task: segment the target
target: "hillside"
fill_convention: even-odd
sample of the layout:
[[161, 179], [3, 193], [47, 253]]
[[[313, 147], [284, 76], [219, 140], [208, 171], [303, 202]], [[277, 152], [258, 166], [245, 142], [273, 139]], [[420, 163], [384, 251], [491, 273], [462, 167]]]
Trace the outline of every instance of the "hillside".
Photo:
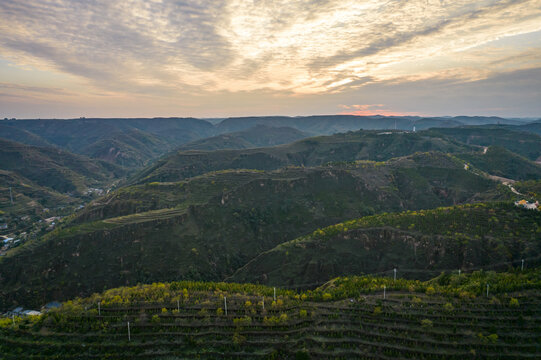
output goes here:
[[82, 194], [91, 186], [103, 185], [124, 174], [123, 170], [109, 163], [93, 160], [86, 157], [73, 154], [56, 148], [28, 146], [18, 143], [0, 139], [0, 168], [5, 171], [12, 172], [21, 177], [26, 178], [39, 185], [50, 188], [55, 191], [65, 193], [70, 192]]
[[243, 117], [229, 118], [225, 119], [216, 125], [217, 132], [232, 132], [241, 131], [252, 127], [255, 125], [264, 125], [276, 127], [293, 127], [301, 131], [313, 134], [326, 135], [350, 131], [356, 131], [360, 129], [369, 130], [379, 130], [388, 129], [407, 130], [411, 131], [415, 125], [418, 130], [434, 127], [461, 126], [466, 125], [507, 124], [522, 124], [522, 122], [495, 117], [469, 117], [465, 116], [450, 118], [423, 118], [412, 116], [403, 116], [389, 117], [377, 115], [373, 116], [335, 115], [316, 115], [318, 116], [292, 117], [280, 116], [258, 117]]
[[181, 146], [178, 151], [195, 150], [210, 150], [233, 149], [243, 149], [272, 146], [290, 143], [308, 137], [308, 134], [302, 132], [296, 129], [289, 127], [272, 127], [265, 125], [258, 125], [242, 131], [224, 134], [213, 137], [197, 140]]
[[491, 146], [486, 149], [486, 152], [475, 152], [463, 154], [457, 154], [456, 156], [464, 160], [475, 167], [488, 173], [491, 175], [513, 180], [532, 180], [541, 179], [541, 165], [533, 162], [519, 155], [513, 153], [500, 146]]
[[[22, 352], [27, 357], [46, 359], [72, 359], [105, 358], [123, 359], [190, 358], [213, 359], [217, 358], [310, 359], [529, 359], [536, 358], [540, 351], [541, 299], [539, 295], [541, 275], [539, 269], [521, 271], [514, 269], [506, 273], [476, 272], [469, 274], [445, 274], [426, 282], [387, 278], [367, 277], [338, 278], [313, 291], [299, 292], [246, 284], [186, 282], [161, 283], [114, 289], [65, 303], [62, 307], [39, 316], [0, 318], [0, 351], [6, 359], [19, 359]], [[490, 286], [488, 295], [485, 289], [486, 283]]]
[[132, 178], [129, 182], [134, 183], [177, 181], [217, 170], [245, 168], [263, 170], [274, 170], [288, 165], [299, 166], [316, 166], [332, 162], [364, 160], [384, 161], [394, 157], [410, 155], [416, 152], [437, 151], [448, 153], [467, 151], [473, 149], [463, 144], [437, 136], [426, 136], [422, 133], [367, 131], [357, 131], [326, 136], [314, 137], [298, 141], [291, 144], [273, 147], [242, 150], [200, 151], [181, 151], [174, 153], [143, 170]]
[[28, 145], [45, 147], [48, 146], [52, 146], [49, 142], [37, 135], [29, 131], [12, 126], [8, 126], [0, 122], [0, 138], [21, 143]]
[[427, 133], [436, 136], [438, 135], [453, 139], [468, 145], [489, 146], [498, 146], [503, 147], [510, 151], [523, 156], [533, 161], [538, 161], [541, 157], [541, 136], [533, 133], [521, 132], [518, 135], [516, 131], [509, 131], [513, 127], [501, 126], [492, 126], [475, 126], [452, 128], [435, 128], [427, 131]]
[[87, 294], [108, 287], [146, 282], [182, 279], [205, 280], [221, 280], [258, 255], [284, 242], [334, 223], [376, 213], [427, 208], [510, 197], [510, 190], [484, 177], [464, 169], [461, 161], [445, 154], [427, 153], [393, 160], [385, 163], [363, 162], [331, 165], [313, 168], [287, 168], [277, 171], [228, 171], [212, 173], [177, 183], [150, 183], [121, 189], [87, 206], [66, 228], [56, 230], [39, 240], [30, 242], [16, 249], [0, 260], [0, 287], [2, 306], [15, 303], [41, 303], [51, 300]]
[[90, 157], [107, 161], [129, 168], [140, 167], [144, 165], [147, 161], [157, 158], [168, 151], [173, 149], [174, 145], [154, 135], [138, 130], [134, 129], [128, 131], [111, 135], [95, 142], [80, 150], [80, 153]]
[[384, 272], [397, 268], [401, 277], [418, 278], [429, 278], [445, 270], [478, 268], [541, 255], [541, 212], [522, 209], [510, 204], [478, 204], [391, 214], [374, 215], [320, 229], [309, 235], [279, 245], [273, 249], [261, 254], [235, 273], [229, 280], [240, 282], [253, 282], [274, 285], [321, 283], [337, 276]]
[[[348, 131], [397, 129], [410, 131], [415, 127], [420, 130], [436, 127], [440, 128], [484, 124], [512, 124], [506, 127], [510, 130], [521, 130], [518, 126], [523, 126], [525, 131], [535, 130], [535, 126], [525, 122], [497, 118], [477, 117], [435, 118], [335, 115], [326, 116], [282, 117], [255, 117], [235, 118], [207, 121], [203, 119], [187, 118], [105, 118], [4, 120], [0, 122], [0, 137], [29, 145], [42, 146], [55, 146], [74, 153], [81, 154], [131, 167], [140, 167], [148, 161], [158, 158], [176, 147], [200, 140], [186, 148], [204, 150], [260, 147], [286, 143], [311, 135], [329, 135]], [[253, 131], [259, 126], [267, 127], [267, 131]], [[285, 127], [293, 129], [289, 131], [278, 130]], [[246, 132], [243, 136], [236, 132]]]
[[[59, 205], [73, 204], [76, 199], [65, 194], [59, 193], [50, 188], [39, 185], [11, 171], [0, 170], [0, 210], [7, 214], [16, 214], [20, 216], [31, 215], [42, 212], [44, 208], [53, 208]], [[10, 187], [12, 191], [13, 205], [11, 204]]]

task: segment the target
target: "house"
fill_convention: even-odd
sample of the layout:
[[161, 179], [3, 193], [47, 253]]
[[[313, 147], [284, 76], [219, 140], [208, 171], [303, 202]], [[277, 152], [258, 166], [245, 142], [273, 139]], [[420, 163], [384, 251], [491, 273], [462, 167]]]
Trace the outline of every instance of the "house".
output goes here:
[[22, 313], [22, 315], [29, 316], [36, 316], [41, 315], [41, 312], [34, 310], [24, 310]]
[[515, 205], [526, 209], [533, 210], [540, 210], [540, 205], [538, 201], [534, 202], [536, 203], [531, 203], [523, 199], [515, 202]]

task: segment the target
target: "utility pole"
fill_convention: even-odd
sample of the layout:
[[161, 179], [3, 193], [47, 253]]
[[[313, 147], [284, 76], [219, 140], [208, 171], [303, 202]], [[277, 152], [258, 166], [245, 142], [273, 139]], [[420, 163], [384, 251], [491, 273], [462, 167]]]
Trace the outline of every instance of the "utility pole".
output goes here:
[[10, 200], [12, 206], [14, 202], [13, 203], [12, 188], [13, 187], [9, 187], [10, 195]]
[[15, 326], [14, 315], [12, 315], [12, 318], [13, 326]]
[[274, 297], [273, 298], [275, 302], [276, 300], [276, 289], [274, 286], [273, 290], [274, 288]]
[[524, 267], [524, 259], [522, 259], [521, 262], [521, 271], [523, 271]]
[[262, 298], [262, 308], [264, 311], [265, 308], [264, 295]]
[[489, 293], [489, 285], [487, 282], [486, 287], [486, 296], [488, 299]]
[[100, 317], [101, 315], [101, 308], [100, 307], [101, 299], [98, 303], [98, 311]]
[[228, 298], [224, 297], [224, 304], [225, 314], [227, 317], [227, 299]]
[[394, 281], [396, 281], [396, 278], [397, 270], [398, 269], [394, 268]]
[[177, 299], [177, 311], [180, 312], [179, 299]]
[[458, 274], [460, 277], [461, 273], [461, 269], [458, 270]]
[[383, 290], [383, 298], [385, 301], [386, 297], [386, 287], [384, 284], [383, 288], [384, 292]]
[[128, 340], [131, 341], [130, 326], [129, 320], [127, 323], [128, 335]]

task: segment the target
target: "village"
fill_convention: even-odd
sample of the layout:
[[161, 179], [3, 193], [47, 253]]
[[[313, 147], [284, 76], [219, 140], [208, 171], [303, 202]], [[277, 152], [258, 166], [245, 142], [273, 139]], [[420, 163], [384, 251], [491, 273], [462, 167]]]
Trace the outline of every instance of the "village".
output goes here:
[[54, 216], [43, 219], [32, 218], [27, 215], [20, 217], [16, 217], [9, 219], [9, 220], [3, 217], [0, 218], [0, 256], [5, 256], [9, 250], [21, 245], [29, 239], [36, 238], [54, 229], [63, 216]]

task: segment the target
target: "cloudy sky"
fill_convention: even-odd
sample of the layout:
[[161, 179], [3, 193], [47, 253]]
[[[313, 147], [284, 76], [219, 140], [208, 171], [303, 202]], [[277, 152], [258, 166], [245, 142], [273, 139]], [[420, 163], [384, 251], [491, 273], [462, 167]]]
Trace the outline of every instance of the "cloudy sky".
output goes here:
[[273, 0], [224, 0], [206, 1], [176, 0], [0, 0], [0, 117], [35, 117], [178, 116], [219, 117], [253, 115], [357, 114], [468, 115], [487, 115], [541, 117], [541, 0], [382, 0], [323, 0], [319, 1]]

